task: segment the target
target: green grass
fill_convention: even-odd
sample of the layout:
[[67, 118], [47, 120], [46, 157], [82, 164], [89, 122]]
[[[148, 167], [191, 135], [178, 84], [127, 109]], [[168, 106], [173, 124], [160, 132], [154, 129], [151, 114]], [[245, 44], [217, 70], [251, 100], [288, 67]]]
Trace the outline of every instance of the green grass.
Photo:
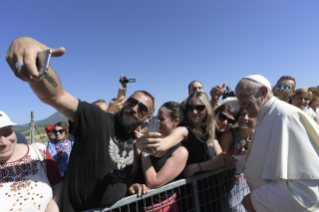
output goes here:
[[[35, 130], [35, 142], [38, 142], [43, 143], [48, 141], [48, 140], [45, 130], [46, 125], [41, 125], [36, 127], [38, 128], [36, 129]], [[23, 134], [27, 139], [30, 144], [30, 128], [25, 128], [27, 129], [15, 129], [15, 133], [16, 132]]]

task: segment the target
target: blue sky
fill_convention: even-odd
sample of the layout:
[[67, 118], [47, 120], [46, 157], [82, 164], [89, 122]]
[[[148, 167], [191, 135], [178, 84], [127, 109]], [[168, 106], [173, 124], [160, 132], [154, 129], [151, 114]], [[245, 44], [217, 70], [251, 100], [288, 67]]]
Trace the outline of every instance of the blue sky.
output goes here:
[[0, 39], [0, 64], [1, 78], [0, 87], [2, 94], [0, 109], [6, 112], [12, 120], [21, 125], [30, 121], [30, 111], [34, 111], [36, 120], [44, 119], [54, 113], [55, 109], [39, 101], [27, 84], [14, 76], [5, 60], [5, 56], [10, 43], [16, 38], [22, 36], [30, 36], [52, 48], [65, 47], [67, 52], [62, 58], [52, 58], [51, 64], [58, 74], [65, 90], [80, 99], [90, 102], [100, 99], [110, 100], [115, 97], [120, 86], [119, 79], [121, 73], [130, 78], [136, 78], [136, 83], [129, 85], [127, 94], [130, 95], [133, 91], [143, 89], [154, 95], [158, 106], [169, 100], [180, 101], [187, 97], [187, 85], [193, 80], [202, 81], [206, 93], [215, 85], [225, 82], [233, 89], [241, 77], [255, 73], [264, 75], [273, 85], [283, 75], [290, 75], [296, 78], [298, 88], [319, 85], [319, 0], [269, 0], [265, 1], [245, 0], [212, 0], [192, 1], [186, 0], [138, 1], [108, 0], [90, 1], [86, 0], [68, 1], [57, 0], [53, 1], [15, 1], [1, 0], [0, 5], [0, 24], [1, 28]]

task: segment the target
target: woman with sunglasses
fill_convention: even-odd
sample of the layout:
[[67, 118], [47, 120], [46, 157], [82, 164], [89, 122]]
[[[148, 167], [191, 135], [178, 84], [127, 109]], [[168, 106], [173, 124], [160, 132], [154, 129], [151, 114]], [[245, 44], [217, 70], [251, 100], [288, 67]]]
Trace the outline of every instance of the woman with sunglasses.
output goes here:
[[308, 105], [311, 100], [312, 102], [313, 96], [313, 95], [311, 91], [310, 91], [306, 88], [300, 88], [302, 89], [297, 89], [295, 93], [292, 96], [292, 104], [300, 109], [310, 116], [318, 125], [319, 123], [319, 119], [315, 113], [314, 112], [305, 110], [305, 109]]
[[226, 132], [229, 131], [236, 122], [235, 117], [236, 119], [237, 113], [237, 112], [235, 108], [233, 106], [229, 105], [226, 103], [227, 104], [223, 104], [216, 108], [214, 113], [215, 115], [214, 117], [216, 125], [215, 130], [215, 139], [219, 140], [221, 135]]
[[[146, 184], [151, 189], [158, 188], [171, 182], [180, 175], [184, 168], [188, 157], [188, 153], [185, 147], [183, 147], [180, 143], [169, 149], [162, 152], [157, 152], [154, 154], [145, 157], [141, 154], [141, 170], [138, 172], [137, 181], [142, 184]], [[182, 105], [176, 102], [167, 102], [162, 105], [158, 111], [157, 117], [160, 121], [159, 126], [159, 132], [164, 137], [168, 136], [172, 131], [184, 121], [184, 109]], [[177, 195], [173, 190], [171, 190], [150, 199], [146, 199], [146, 205], [149, 205], [143, 209], [146, 211], [153, 211], [157, 212], [168, 211], [174, 211], [178, 212], [179, 208], [178, 204], [175, 200]]]
[[[232, 164], [235, 162], [222, 153], [221, 148], [216, 139], [214, 139], [214, 131], [213, 110], [207, 96], [204, 92], [193, 92], [186, 100], [187, 126], [183, 127], [178, 127], [172, 131], [169, 135], [161, 139], [160, 144], [157, 149], [157, 152], [165, 151], [171, 148], [181, 142], [183, 146], [185, 146], [189, 153], [187, 164], [182, 174], [185, 177], [193, 176], [195, 173], [205, 171], [213, 170], [221, 167], [227, 164]], [[158, 140], [155, 133], [148, 133], [137, 140], [137, 147], [142, 150], [145, 146]], [[209, 184], [204, 186], [206, 186], [206, 192], [202, 192], [201, 194], [209, 196], [216, 199], [218, 198], [218, 191], [207, 189], [214, 186]], [[214, 205], [213, 209], [208, 205], [203, 205], [200, 211], [215, 211], [213, 210], [220, 211], [220, 205]], [[181, 209], [190, 208], [191, 201], [188, 201], [186, 197], [185, 201], [183, 201]], [[213, 183], [217, 183], [215, 178]], [[199, 200], [204, 201], [204, 197]], [[199, 189], [204, 189], [205, 187]]]
[[59, 122], [54, 125], [54, 127], [52, 131], [55, 135], [56, 138], [44, 144], [48, 147], [47, 148], [58, 165], [62, 177], [64, 180], [64, 175], [67, 169], [67, 167], [70, 155], [73, 145], [73, 141], [71, 141], [67, 139], [69, 134], [68, 127], [67, 123], [63, 122]]
[[[186, 168], [184, 169], [183, 174], [186, 177], [192, 176], [197, 172], [212, 170], [224, 166], [224, 162], [225, 154], [221, 154], [221, 148], [218, 142], [214, 137], [214, 131], [213, 110], [206, 94], [199, 91], [191, 94], [186, 101], [187, 121], [187, 126], [183, 127], [178, 127], [171, 132], [168, 136], [158, 139], [159, 135], [158, 133], [147, 133], [138, 139], [137, 140], [136, 144], [139, 149], [145, 150], [156, 147], [156, 151], [161, 152], [170, 149], [182, 141], [182, 145], [186, 147], [189, 153], [189, 155]], [[228, 157], [225, 161], [231, 164], [232, 162]]]
[[[58, 168], [54, 160], [44, 145], [40, 143], [36, 143], [35, 146], [26, 144], [17, 144], [17, 139], [12, 127], [14, 124], [10, 119], [3, 111], [0, 111], [0, 168], [0, 199], [1, 211], [35, 211], [58, 212], [60, 204], [63, 184]], [[47, 162], [41, 164], [40, 157], [45, 158]]]
[[[236, 118], [238, 125], [236, 128], [231, 128], [226, 132], [220, 135], [220, 140], [219, 140], [222, 150], [227, 153], [233, 155], [244, 155], [250, 143], [251, 139], [251, 135], [256, 123], [256, 119], [248, 117], [247, 111], [241, 107], [239, 108], [238, 114]], [[225, 195], [222, 201], [232, 211], [244, 212], [245, 211], [244, 207], [240, 204], [244, 196], [249, 193], [249, 189], [247, 186], [246, 180], [243, 174], [235, 173], [235, 181], [229, 193]], [[235, 192], [240, 190], [242, 192]]]

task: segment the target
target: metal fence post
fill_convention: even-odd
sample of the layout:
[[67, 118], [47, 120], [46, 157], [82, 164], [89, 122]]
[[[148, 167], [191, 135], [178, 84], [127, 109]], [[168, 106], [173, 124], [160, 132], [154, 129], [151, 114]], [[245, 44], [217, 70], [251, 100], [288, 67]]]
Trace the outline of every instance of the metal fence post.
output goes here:
[[195, 182], [192, 182], [194, 195], [195, 207], [196, 212], [200, 212], [200, 204], [198, 196], [198, 192], [197, 181], [193, 181]]
[[35, 126], [34, 121], [34, 113], [35, 112], [31, 111], [31, 117], [30, 132], [30, 138], [31, 144], [34, 143], [35, 143], [35, 129], [34, 124]]

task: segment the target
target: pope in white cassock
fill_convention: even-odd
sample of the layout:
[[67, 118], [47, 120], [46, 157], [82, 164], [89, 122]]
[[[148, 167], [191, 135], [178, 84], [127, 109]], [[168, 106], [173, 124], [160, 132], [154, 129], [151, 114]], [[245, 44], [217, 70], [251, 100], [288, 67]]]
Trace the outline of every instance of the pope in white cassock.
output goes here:
[[240, 80], [236, 87], [235, 93], [238, 99], [239, 105], [246, 109], [250, 117], [257, 117], [256, 128], [249, 148], [246, 155], [241, 164], [249, 186], [251, 193], [244, 197], [242, 203], [248, 212], [255, 211], [259, 212], [274, 211], [282, 212], [303, 211], [313, 211], [319, 208], [319, 159], [318, 155], [319, 151], [319, 126], [306, 114], [301, 110], [280, 100], [273, 96], [270, 83], [267, 79], [260, 75], [250, 75]]

